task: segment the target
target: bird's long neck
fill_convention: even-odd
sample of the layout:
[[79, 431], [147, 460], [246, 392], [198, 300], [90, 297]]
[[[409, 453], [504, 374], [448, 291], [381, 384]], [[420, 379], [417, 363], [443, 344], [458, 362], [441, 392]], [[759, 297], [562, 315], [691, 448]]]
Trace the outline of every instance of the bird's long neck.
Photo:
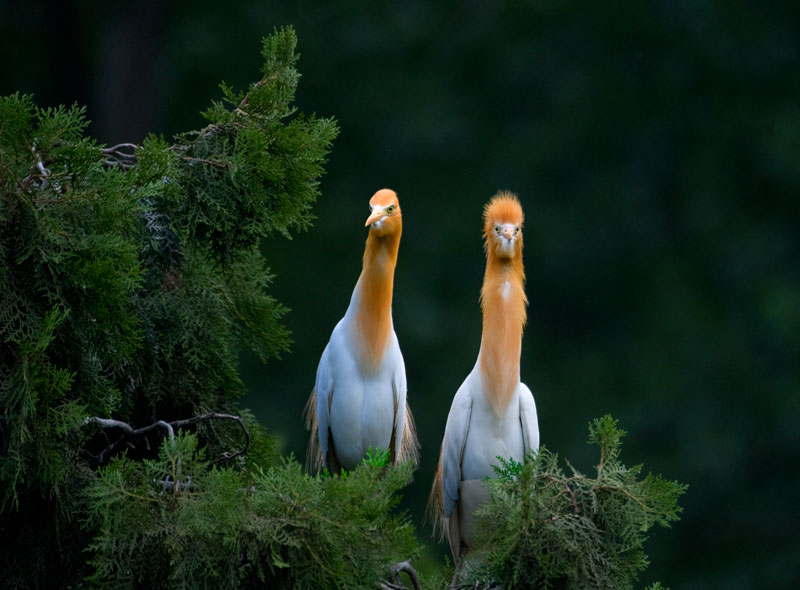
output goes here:
[[526, 319], [526, 311], [527, 299], [524, 292], [524, 271], [520, 252], [512, 259], [500, 259], [490, 252], [487, 261], [487, 265], [481, 295], [481, 303], [483, 314], [483, 328], [479, 361], [485, 395], [495, 415], [500, 416], [504, 414], [520, 379], [520, 361], [522, 334]]
[[363, 268], [358, 282], [359, 296], [356, 316], [362, 351], [361, 358], [362, 369], [368, 372], [376, 371], [380, 363], [392, 328], [391, 308], [393, 289], [393, 281], [400, 239], [400, 230], [380, 237], [371, 230], [368, 236], [363, 259]]

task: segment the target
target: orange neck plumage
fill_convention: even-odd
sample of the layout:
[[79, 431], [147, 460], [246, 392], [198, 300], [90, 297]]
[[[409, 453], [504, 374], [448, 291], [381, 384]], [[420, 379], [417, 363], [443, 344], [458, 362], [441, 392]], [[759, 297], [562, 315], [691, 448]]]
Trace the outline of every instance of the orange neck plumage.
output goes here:
[[491, 248], [487, 252], [487, 265], [481, 295], [481, 303], [483, 314], [483, 328], [479, 360], [485, 395], [495, 415], [500, 416], [504, 414], [516, 387], [520, 380], [520, 361], [522, 334], [526, 319], [526, 311], [527, 299], [524, 292], [524, 270], [520, 251], [511, 259], [497, 257]]
[[399, 224], [396, 230], [380, 236], [373, 231], [369, 233], [363, 258], [363, 268], [359, 281], [359, 304], [357, 312], [357, 324], [362, 346], [361, 364], [364, 371], [372, 372], [378, 369], [392, 328], [391, 310], [394, 272], [397, 260], [401, 231]]

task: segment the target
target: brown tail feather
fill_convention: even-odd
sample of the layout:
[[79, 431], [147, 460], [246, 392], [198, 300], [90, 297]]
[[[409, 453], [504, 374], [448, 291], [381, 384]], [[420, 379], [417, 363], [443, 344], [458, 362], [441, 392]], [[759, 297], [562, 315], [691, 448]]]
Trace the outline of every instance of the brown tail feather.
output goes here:
[[305, 428], [310, 431], [309, 441], [306, 454], [305, 464], [306, 470], [312, 473], [318, 473], [324, 468], [324, 463], [318, 437], [318, 423], [316, 409], [316, 404], [317, 400], [316, 391], [312, 390], [304, 409], [305, 421]]
[[402, 462], [411, 461], [415, 467], [419, 464], [419, 452], [420, 446], [417, 438], [415, 422], [409, 406], [406, 403], [406, 418], [401, 441], [400, 448], [398, 453], [397, 462]]
[[447, 529], [444, 514], [442, 494], [441, 463], [441, 455], [442, 451], [440, 446], [440, 455], [428, 500], [424, 519], [432, 524], [434, 537], [440, 542], [444, 539]]
[[[440, 456], [426, 508], [425, 521], [431, 522], [434, 538], [440, 542], [446, 539], [450, 547], [457, 575], [463, 551], [460, 534], [461, 527], [459, 509], [454, 509], [449, 519], [445, 517], [444, 512], [442, 491], [441, 456], [441, 447]], [[457, 580], [454, 575], [453, 581]]]
[[336, 456], [332, 437], [329, 429], [328, 436], [328, 450], [327, 457], [323, 457], [319, 442], [318, 431], [318, 423], [316, 411], [316, 406], [317, 400], [316, 391], [313, 389], [304, 409], [306, 429], [310, 431], [305, 463], [306, 470], [311, 473], [320, 473], [326, 466], [331, 474], [339, 474], [341, 471], [341, 467]]

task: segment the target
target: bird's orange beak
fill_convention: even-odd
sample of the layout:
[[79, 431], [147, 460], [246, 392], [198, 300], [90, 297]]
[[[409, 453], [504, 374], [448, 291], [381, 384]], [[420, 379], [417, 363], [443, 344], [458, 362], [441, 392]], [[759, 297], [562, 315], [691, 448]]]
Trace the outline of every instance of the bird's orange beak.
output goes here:
[[385, 214], [385, 210], [380, 207], [376, 207], [372, 212], [365, 222], [365, 226], [368, 226], [382, 218]]
[[501, 233], [502, 236], [508, 240], [511, 240], [514, 236], [514, 227], [508, 224], [504, 224], [502, 228]]

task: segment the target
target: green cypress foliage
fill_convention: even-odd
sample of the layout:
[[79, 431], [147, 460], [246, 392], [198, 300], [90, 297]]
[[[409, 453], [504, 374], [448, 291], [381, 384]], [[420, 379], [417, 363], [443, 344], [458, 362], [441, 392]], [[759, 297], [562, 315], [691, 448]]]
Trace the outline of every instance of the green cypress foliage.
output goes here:
[[568, 474], [559, 465], [558, 456], [543, 447], [520, 463], [510, 460], [501, 460], [496, 479], [488, 480], [492, 501], [478, 510], [476, 526], [482, 541], [465, 581], [483, 587], [492, 587], [499, 582], [506, 589], [542, 589], [587, 590], [600, 588], [629, 590], [649, 561], [642, 547], [653, 524], [668, 526], [679, 517], [681, 509], [676, 502], [688, 486], [650, 474], [640, 478], [642, 466], [627, 467], [620, 462], [621, 440], [625, 434], [609, 415], [590, 422], [588, 443], [599, 446], [600, 455], [594, 478], [583, 474], [570, 465]]
[[[134, 459], [154, 460], [165, 431], [162, 427], [126, 441], [119, 429], [101, 428], [90, 417], [113, 418], [139, 428], [162, 420], [169, 422], [211, 412], [236, 414], [243, 387], [236, 364], [241, 350], [250, 350], [263, 359], [280, 356], [290, 339], [280, 320], [287, 310], [267, 293], [273, 278], [258, 247], [262, 236], [285, 235], [308, 228], [326, 158], [338, 130], [333, 119], [301, 116], [292, 105], [298, 77], [295, 31], [287, 27], [264, 40], [262, 78], [239, 94], [222, 84], [223, 98], [205, 111], [206, 127], [177, 136], [173, 143], [151, 135], [139, 146], [127, 144], [105, 148], [84, 135], [87, 123], [83, 107], [38, 108], [29, 95], [0, 97], [0, 572], [9, 587], [38, 587], [56, 574], [66, 587], [87, 575], [85, 548], [95, 531], [84, 523], [96, 500], [94, 469], [112, 459], [111, 444], [130, 442], [126, 469], [136, 471]], [[241, 414], [250, 434], [248, 454], [216, 464], [201, 478], [202, 462], [193, 464], [187, 449], [181, 455], [197, 480], [214, 482], [215, 489], [275, 460], [272, 440], [248, 414]], [[229, 420], [204, 420], [191, 424], [195, 442], [210, 458], [243, 446], [241, 428]], [[177, 437], [175, 446], [191, 440]]]
[[95, 587], [112, 589], [155, 588], [337, 588], [370, 589], [387, 576], [388, 565], [406, 559], [419, 551], [414, 533], [406, 514], [392, 515], [399, 497], [396, 493], [410, 481], [411, 463], [387, 470], [388, 452], [369, 456], [357, 469], [343, 477], [323, 477], [306, 475], [299, 463], [292, 458], [271, 469], [254, 469], [246, 478], [232, 468], [211, 468], [194, 435], [180, 436], [164, 441], [157, 459], [138, 462], [120, 458], [101, 470], [100, 477], [90, 490], [90, 517], [99, 532], [92, 544], [94, 573], [92, 580]]

